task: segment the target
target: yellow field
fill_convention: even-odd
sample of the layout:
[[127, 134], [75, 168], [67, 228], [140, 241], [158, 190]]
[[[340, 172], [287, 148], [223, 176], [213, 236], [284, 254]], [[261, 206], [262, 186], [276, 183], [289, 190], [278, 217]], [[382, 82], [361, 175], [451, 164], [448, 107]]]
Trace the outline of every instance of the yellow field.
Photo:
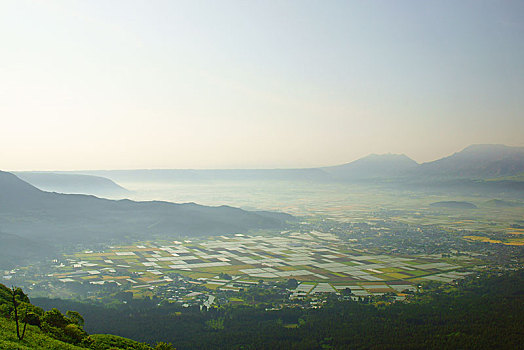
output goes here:
[[507, 228], [508, 231], [505, 233], [519, 235], [524, 234], [524, 229], [512, 228]]
[[406, 279], [411, 277], [409, 276], [404, 274], [398, 273], [389, 273], [386, 275], [396, 279]]
[[510, 240], [510, 241], [503, 244], [507, 245], [520, 246], [524, 246], [524, 240]]
[[397, 268], [389, 267], [391, 268], [383, 268], [377, 269], [385, 273], [389, 273], [391, 276], [391, 272], [392, 273], [403, 271], [401, 269]]
[[392, 289], [388, 288], [375, 288], [371, 289], [368, 289], [369, 292], [374, 293], [385, 293], [392, 292]]
[[205, 287], [209, 289], [214, 290], [221, 286], [222, 285], [212, 284], [204, 284]]
[[[489, 243], [501, 243], [505, 245], [519, 246], [523, 246], [524, 244], [524, 236], [522, 239], [521, 237], [517, 238], [511, 238], [504, 242], [499, 240], [494, 240], [487, 237], [475, 236], [464, 236], [464, 238], [476, 241], [484, 242]], [[524, 234], [524, 232], [522, 233], [518, 233], [520, 234]]]
[[476, 241], [478, 241], [490, 243], [503, 243], [502, 241], [498, 240], [493, 240], [487, 237], [475, 236], [464, 236], [464, 238]]

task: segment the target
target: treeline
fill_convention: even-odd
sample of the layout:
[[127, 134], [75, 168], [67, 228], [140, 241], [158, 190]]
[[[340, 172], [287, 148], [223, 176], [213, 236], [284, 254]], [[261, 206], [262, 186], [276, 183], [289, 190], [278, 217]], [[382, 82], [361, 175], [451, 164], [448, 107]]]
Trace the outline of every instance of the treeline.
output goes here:
[[199, 308], [183, 308], [175, 304], [159, 304], [157, 300], [133, 300], [127, 303], [110, 307], [47, 299], [38, 299], [37, 303], [43, 307], [73, 308], [81, 312], [86, 320], [86, 330], [95, 333], [112, 333], [150, 343], [159, 341], [171, 342], [178, 349], [320, 349], [445, 349], [449, 348], [476, 349], [524, 349], [524, 271], [468, 278], [455, 286], [443, 285], [417, 295], [410, 303], [366, 303], [332, 300], [322, 309], [289, 308], [275, 311], [265, 311], [269, 305], [260, 304], [256, 307], [246, 306], [230, 306], [201, 312]]

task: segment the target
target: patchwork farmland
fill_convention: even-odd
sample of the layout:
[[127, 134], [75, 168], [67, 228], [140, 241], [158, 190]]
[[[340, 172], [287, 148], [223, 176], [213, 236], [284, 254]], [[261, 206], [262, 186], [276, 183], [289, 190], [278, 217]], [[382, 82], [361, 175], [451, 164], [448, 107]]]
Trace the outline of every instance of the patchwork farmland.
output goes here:
[[352, 249], [351, 243], [341, 241], [333, 234], [313, 231], [308, 233], [284, 232], [279, 235], [248, 235], [240, 234], [216, 237], [198, 241], [144, 242], [135, 245], [111, 247], [99, 252], [88, 251], [67, 256], [64, 262], [53, 276], [63, 282], [87, 282], [95, 284], [115, 283], [127, 290], [154, 289], [158, 286], [165, 286], [180, 277], [190, 280], [210, 290], [224, 290], [237, 291], [241, 288], [264, 281], [271, 281], [295, 279], [301, 283], [292, 291], [291, 298], [317, 293], [336, 292], [349, 287], [355, 296], [363, 296], [372, 294], [397, 293], [407, 290], [416, 290], [416, 285], [425, 279], [448, 283], [469, 274], [464, 268], [472, 263], [465, 257], [463, 261], [450, 263], [436, 255], [399, 256], [376, 254], [361, 250]]

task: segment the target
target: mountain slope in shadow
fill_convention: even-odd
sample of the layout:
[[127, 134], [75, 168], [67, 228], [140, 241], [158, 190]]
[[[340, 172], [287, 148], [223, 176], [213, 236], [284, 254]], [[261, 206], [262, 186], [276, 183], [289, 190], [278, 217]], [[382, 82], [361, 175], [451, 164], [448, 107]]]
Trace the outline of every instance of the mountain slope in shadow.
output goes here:
[[128, 200], [111, 200], [85, 195], [60, 194], [42, 191], [7, 172], [0, 172], [0, 214], [2, 231], [22, 237], [52, 244], [102, 242], [113, 240], [134, 238], [139, 239], [149, 239], [153, 234], [170, 235], [206, 235], [244, 232], [254, 229], [274, 229], [284, 227], [287, 220], [291, 220], [292, 216], [280, 213], [251, 212], [227, 206], [209, 207], [193, 203], [179, 204], [159, 201], [139, 202]]

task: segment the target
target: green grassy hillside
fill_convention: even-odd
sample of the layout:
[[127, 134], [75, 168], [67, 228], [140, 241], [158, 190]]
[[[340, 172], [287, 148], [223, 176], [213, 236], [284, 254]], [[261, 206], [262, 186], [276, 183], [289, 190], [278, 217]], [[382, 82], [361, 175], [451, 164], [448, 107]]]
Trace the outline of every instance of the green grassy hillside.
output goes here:
[[43, 333], [38, 327], [28, 325], [27, 327], [25, 336], [22, 341], [19, 341], [16, 334], [16, 326], [14, 321], [1, 317], [0, 318], [0, 349], [32, 350], [37, 349], [51, 349], [62, 350], [85, 349], [85, 348], [72, 345], [52, 338], [48, 335]]
[[[6, 350], [63, 349], [122, 350], [174, 350], [170, 344], [158, 343], [154, 349], [147, 344], [114, 335], [101, 334], [89, 335], [83, 330], [84, 319], [79, 313], [68, 311], [65, 316], [57, 309], [46, 311], [31, 304], [29, 299], [20, 288], [15, 290], [17, 308], [14, 307], [13, 298], [13, 291], [0, 283], [0, 350]], [[15, 310], [18, 312], [21, 340], [17, 337]], [[28, 323], [24, 332], [25, 320]]]
[[[89, 344], [87, 347], [74, 345], [57, 340], [45, 333], [37, 327], [28, 325], [23, 340], [19, 341], [16, 334], [16, 326], [14, 321], [0, 317], [0, 349], [5, 350], [36, 350], [41, 349], [50, 350], [72, 350], [81, 349], [104, 350], [112, 349], [117, 350], [154, 350], [148, 344], [138, 342], [125, 338], [113, 335], [97, 334], [89, 336]], [[162, 349], [162, 344], [159, 344], [158, 349]], [[165, 349], [170, 348], [164, 344]]]

